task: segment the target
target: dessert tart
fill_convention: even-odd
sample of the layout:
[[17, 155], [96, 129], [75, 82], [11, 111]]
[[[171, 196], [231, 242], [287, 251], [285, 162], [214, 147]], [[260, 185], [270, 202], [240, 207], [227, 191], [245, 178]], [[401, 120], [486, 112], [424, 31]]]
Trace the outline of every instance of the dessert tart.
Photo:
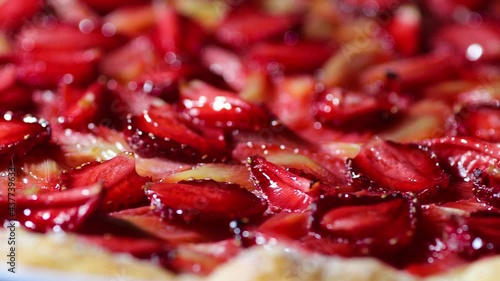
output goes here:
[[1, 280], [71, 280], [314, 280], [497, 280], [500, 259], [500, 5], [495, 0], [313, 0], [262, 1], [68, 0], [0, 1], [0, 202], [2, 265]]

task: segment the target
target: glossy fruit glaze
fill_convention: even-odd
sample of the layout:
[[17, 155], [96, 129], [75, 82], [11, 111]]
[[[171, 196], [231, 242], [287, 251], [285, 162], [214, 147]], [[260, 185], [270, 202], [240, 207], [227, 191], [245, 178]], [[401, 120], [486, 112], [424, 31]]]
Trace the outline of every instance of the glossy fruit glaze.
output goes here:
[[24, 228], [39, 232], [69, 232], [113, 252], [127, 253], [151, 261], [173, 271], [207, 274], [248, 247], [279, 242], [312, 253], [346, 257], [371, 256], [404, 271], [424, 276], [442, 272], [500, 252], [500, 25], [500, 5], [495, 0], [327, 0], [251, 1], [27, 0], [0, 2], [0, 208], [8, 210], [9, 193], [15, 192], [16, 212], [0, 212], [1, 221], [18, 220]]

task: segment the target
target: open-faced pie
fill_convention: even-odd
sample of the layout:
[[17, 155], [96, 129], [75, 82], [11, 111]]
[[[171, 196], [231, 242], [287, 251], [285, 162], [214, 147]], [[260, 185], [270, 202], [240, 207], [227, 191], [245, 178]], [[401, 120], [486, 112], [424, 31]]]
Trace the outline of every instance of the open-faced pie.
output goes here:
[[14, 279], [17, 273], [33, 280], [50, 272], [65, 280], [78, 276], [107, 280], [498, 280], [500, 262], [500, 2], [493, 0], [288, 0], [284, 1], [160, 0], [6, 0], [0, 2], [0, 204], [2, 264], [7, 264], [0, 277]]

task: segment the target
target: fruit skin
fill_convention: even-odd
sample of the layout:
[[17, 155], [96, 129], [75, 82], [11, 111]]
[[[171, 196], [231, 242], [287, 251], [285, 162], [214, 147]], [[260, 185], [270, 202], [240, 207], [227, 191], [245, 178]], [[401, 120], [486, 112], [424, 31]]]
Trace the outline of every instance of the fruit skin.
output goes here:
[[269, 122], [267, 115], [263, 109], [256, 105], [245, 101], [237, 96], [235, 93], [218, 89], [202, 81], [193, 81], [186, 86], [181, 87], [180, 96], [180, 108], [182, 116], [198, 125], [232, 130], [236, 129], [247, 130], [258, 130], [264, 128]]
[[404, 144], [400, 144], [390, 141], [384, 141], [379, 139], [364, 145], [356, 157], [348, 161], [350, 176], [354, 186], [360, 189], [368, 189], [372, 188], [391, 192], [408, 192], [413, 193], [422, 198], [433, 195], [439, 190], [447, 187], [449, 183], [449, 177], [439, 165], [437, 157], [431, 152], [427, 151], [426, 147]]
[[213, 162], [224, 161], [228, 159], [224, 139], [220, 132], [201, 128], [197, 128], [200, 133], [193, 130], [179, 118], [173, 108], [169, 105], [165, 105], [161, 107], [152, 107], [140, 115], [128, 116], [126, 129], [124, 133], [132, 149], [141, 156], [146, 158], [161, 157], [188, 163], [209, 162]]
[[261, 157], [250, 157], [248, 163], [250, 170], [252, 180], [257, 190], [261, 192], [263, 197], [269, 202], [270, 211], [275, 213], [282, 212], [302, 212], [309, 209], [313, 198], [319, 191], [320, 187], [319, 183], [315, 184], [315, 181], [294, 174], [282, 167], [268, 161]]
[[472, 190], [474, 194], [479, 200], [484, 202], [495, 207], [500, 207], [500, 200], [499, 196], [500, 192], [500, 181], [498, 173], [499, 172], [497, 166], [489, 171], [486, 171], [479, 169], [474, 170], [473, 177], [473, 188]]
[[26, 115], [22, 117], [13, 115], [11, 112], [6, 112], [0, 119], [0, 157], [6, 159], [15, 155], [18, 156], [22, 156], [26, 154], [31, 150], [37, 146], [46, 143], [50, 140], [51, 132], [49, 124], [43, 120], [30, 115]]
[[396, 193], [383, 195], [361, 193], [350, 193], [322, 196], [314, 201], [312, 211], [313, 224], [312, 229], [319, 234], [323, 242], [315, 241], [332, 246], [334, 251], [341, 250], [340, 254], [353, 256], [366, 255], [372, 255], [380, 257], [389, 257], [398, 253], [413, 243], [416, 231], [418, 214], [416, 206], [411, 197], [404, 197]]
[[151, 180], [147, 177], [142, 177], [137, 174], [135, 170], [135, 158], [129, 154], [120, 154], [111, 159], [104, 162], [91, 162], [71, 170], [64, 172], [61, 176], [59, 185], [70, 189], [83, 186], [87, 186], [96, 183], [102, 183], [104, 191], [104, 199], [101, 206], [102, 211], [107, 212], [117, 211], [146, 204], [146, 198], [142, 187]]
[[174, 220], [179, 219], [187, 224], [193, 221], [228, 222], [235, 219], [255, 219], [262, 215], [267, 209], [267, 204], [249, 191], [242, 187], [236, 184], [218, 182], [211, 180], [192, 180], [188, 181], [181, 181], [177, 183], [164, 183], [160, 182], [151, 184], [146, 187], [146, 194], [157, 212], [161, 213], [168, 219]]
[[491, 142], [500, 142], [500, 105], [492, 103], [491, 104], [485, 103], [487, 104], [476, 104], [466, 105], [454, 116], [457, 123], [457, 135], [462, 136], [468, 136], [475, 137], [481, 140]]

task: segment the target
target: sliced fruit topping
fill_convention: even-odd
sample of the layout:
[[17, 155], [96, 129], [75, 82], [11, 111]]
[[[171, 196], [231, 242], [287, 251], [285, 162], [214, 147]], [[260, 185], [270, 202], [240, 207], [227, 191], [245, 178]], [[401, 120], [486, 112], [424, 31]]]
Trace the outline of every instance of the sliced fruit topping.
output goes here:
[[350, 166], [351, 176], [354, 185], [361, 189], [365, 189], [373, 186], [373, 182], [377, 186], [385, 190], [404, 192], [411, 192], [423, 196], [448, 186], [449, 178], [447, 174], [441, 169], [435, 156], [427, 151], [425, 147], [413, 145], [398, 144], [390, 141], [375, 140], [362, 147], [358, 155], [350, 161]]
[[238, 97], [233, 93], [215, 88], [210, 85], [200, 81], [193, 81], [186, 86], [181, 88], [180, 100], [182, 111], [186, 117], [193, 122], [202, 126], [221, 128], [251, 130], [258, 130], [264, 127], [268, 124], [268, 119], [266, 113], [258, 106], [247, 102]]
[[336, 48], [330, 45], [326, 42], [312, 42], [304, 41], [302, 42], [297, 42], [292, 45], [284, 43], [263, 43], [254, 45], [248, 52], [247, 58], [250, 64], [255, 64], [262, 69], [270, 71], [272, 73], [278, 71], [289, 73], [304, 72], [312, 72], [320, 67], [334, 52]]
[[396, 51], [405, 56], [416, 55], [420, 49], [422, 21], [422, 16], [416, 5], [407, 4], [409, 5], [401, 5], [392, 13], [394, 13], [386, 28], [389, 33], [394, 39]]
[[18, 28], [24, 23], [30, 20], [31, 17], [42, 8], [43, 1], [39, 0], [28, 0], [24, 1], [2, 1], [0, 4], [0, 29], [11, 30]]
[[[14, 212], [14, 216], [8, 217], [3, 216], [0, 218], [4, 220], [16, 218], [24, 227], [38, 232], [55, 231], [74, 231], [80, 229], [87, 220], [98, 211], [103, 199], [102, 192], [102, 187], [99, 185], [94, 185], [71, 190], [37, 194], [39, 195], [23, 195], [16, 197], [16, 203], [19, 202]], [[7, 197], [3, 197], [0, 205], [7, 204]]]
[[167, 267], [176, 272], [193, 273], [201, 275], [207, 275], [219, 266], [233, 257], [240, 253], [242, 249], [239, 244], [235, 239], [231, 239], [213, 243], [191, 244], [180, 245], [173, 253]]
[[144, 259], [154, 259], [161, 264], [162, 262], [167, 260], [170, 249], [166, 244], [161, 241], [153, 239], [130, 237], [122, 237], [109, 235], [97, 236], [81, 236], [82, 240], [91, 244], [99, 246], [113, 253], [122, 253], [129, 254], [137, 258]]
[[294, 26], [297, 19], [296, 16], [290, 15], [274, 15], [268, 14], [253, 7], [249, 7], [242, 5], [229, 13], [218, 28], [215, 34], [216, 38], [221, 42], [228, 45], [236, 47], [241, 47], [263, 40], [285, 34], [285, 32]]
[[434, 43], [436, 48], [450, 48], [463, 58], [472, 61], [498, 60], [500, 57], [500, 34], [494, 24], [483, 23], [478, 26], [456, 24], [452, 24], [442, 27], [434, 36]]
[[221, 76], [227, 84], [231, 86], [234, 90], [239, 91], [243, 90], [247, 84], [248, 76], [247, 70], [241, 59], [237, 54], [223, 48], [212, 46], [206, 46], [201, 53], [201, 59], [203, 64], [211, 71], [216, 74]]
[[263, 193], [263, 197], [269, 202], [270, 211], [275, 212], [285, 211], [286, 212], [303, 212], [309, 208], [313, 197], [319, 190], [319, 183], [315, 185], [314, 181], [294, 174], [282, 167], [268, 161], [261, 157], [251, 157], [248, 161], [252, 178], [257, 190]]
[[313, 225], [321, 235], [328, 236], [328, 240], [337, 241], [347, 240], [355, 255], [367, 255], [386, 256], [401, 250], [412, 243], [415, 236], [417, 217], [417, 211], [412, 198], [406, 198], [393, 194], [386, 196], [379, 196], [356, 194], [346, 194], [342, 196], [323, 196], [313, 204]]
[[500, 106], [497, 104], [486, 104], [480, 105], [470, 105], [463, 108], [457, 113], [455, 117], [458, 123], [457, 134], [464, 136], [474, 136], [482, 140], [492, 142], [500, 142]]
[[107, 212], [115, 211], [138, 206], [147, 202], [144, 194], [143, 187], [149, 180], [147, 177], [142, 177], [137, 174], [135, 170], [135, 160], [133, 156], [126, 154], [122, 154], [102, 163], [96, 162], [92, 162], [75, 169], [70, 170], [62, 174], [60, 185], [63, 187], [72, 188], [86, 186], [100, 182], [103, 186], [105, 194], [102, 209]]
[[393, 116], [407, 107], [407, 102], [396, 93], [385, 93], [381, 92], [374, 95], [366, 94], [358, 92], [349, 91], [339, 88], [333, 88], [320, 93], [315, 104], [316, 118], [324, 124], [335, 127], [354, 130], [359, 129], [370, 128], [385, 123]]
[[[165, 55], [165, 58], [172, 66], [179, 65], [187, 58], [197, 58], [200, 52], [205, 36], [205, 35], [201, 27], [191, 20], [180, 15], [170, 6], [159, 4], [155, 6], [156, 18], [156, 33], [155, 40]], [[185, 36], [185, 34], [189, 34], [189, 36]]]
[[270, 218], [260, 225], [257, 230], [259, 232], [275, 236], [276, 235], [293, 239], [299, 239], [307, 236], [311, 227], [310, 212], [298, 213], [289, 213], [283, 212], [275, 215]]
[[360, 83], [367, 85], [383, 82], [384, 83], [391, 83], [395, 76], [400, 82], [403, 90], [413, 90], [418, 87], [435, 82], [441, 81], [456, 76], [455, 70], [459, 64], [456, 57], [442, 52], [437, 52], [393, 61], [373, 66], [364, 71], [360, 76]]
[[165, 105], [161, 107], [153, 107], [139, 116], [131, 116], [128, 120], [128, 125], [125, 134], [131, 146], [140, 156], [148, 158], [157, 156], [189, 163], [220, 161], [227, 159], [223, 137], [217, 136], [210, 138], [210, 135], [205, 135], [198, 133], [191, 129], [178, 118], [176, 113], [170, 105]]
[[201, 227], [194, 225], [187, 225], [165, 220], [153, 212], [153, 210], [150, 206], [146, 206], [133, 209], [129, 209], [114, 213], [111, 213], [111, 216], [128, 222], [148, 233], [152, 236], [157, 237], [162, 239], [171, 245], [179, 245], [183, 243], [196, 243], [216, 241], [222, 239], [224, 231], [227, 238], [228, 234], [227, 231], [223, 229], [213, 229], [209, 231]]
[[182, 181], [178, 183], [162, 183], [162, 182], [151, 184], [147, 187], [146, 193], [156, 211], [163, 213], [169, 219], [179, 218], [186, 223], [196, 220], [223, 221], [229, 221], [235, 219], [251, 219], [261, 216], [267, 208], [267, 204], [249, 191], [239, 185], [219, 182], [211, 180], [193, 180], [191, 181]]
[[50, 129], [49, 124], [45, 121], [29, 115], [20, 118], [14, 115], [10, 112], [6, 112], [0, 119], [0, 156], [7, 157], [14, 155], [23, 156], [36, 146], [48, 142], [50, 138]]
[[480, 200], [498, 208], [500, 205], [500, 172], [496, 166], [495, 168], [489, 169], [491, 171], [484, 171], [477, 168], [474, 172], [473, 187], [474, 185], [473, 192]]
[[497, 164], [500, 158], [500, 144], [484, 142], [475, 138], [465, 137], [444, 137], [446, 138], [433, 139], [420, 142], [428, 147], [434, 152], [439, 160], [440, 165], [453, 175], [468, 181], [472, 178], [473, 174], [476, 169], [485, 170]]

